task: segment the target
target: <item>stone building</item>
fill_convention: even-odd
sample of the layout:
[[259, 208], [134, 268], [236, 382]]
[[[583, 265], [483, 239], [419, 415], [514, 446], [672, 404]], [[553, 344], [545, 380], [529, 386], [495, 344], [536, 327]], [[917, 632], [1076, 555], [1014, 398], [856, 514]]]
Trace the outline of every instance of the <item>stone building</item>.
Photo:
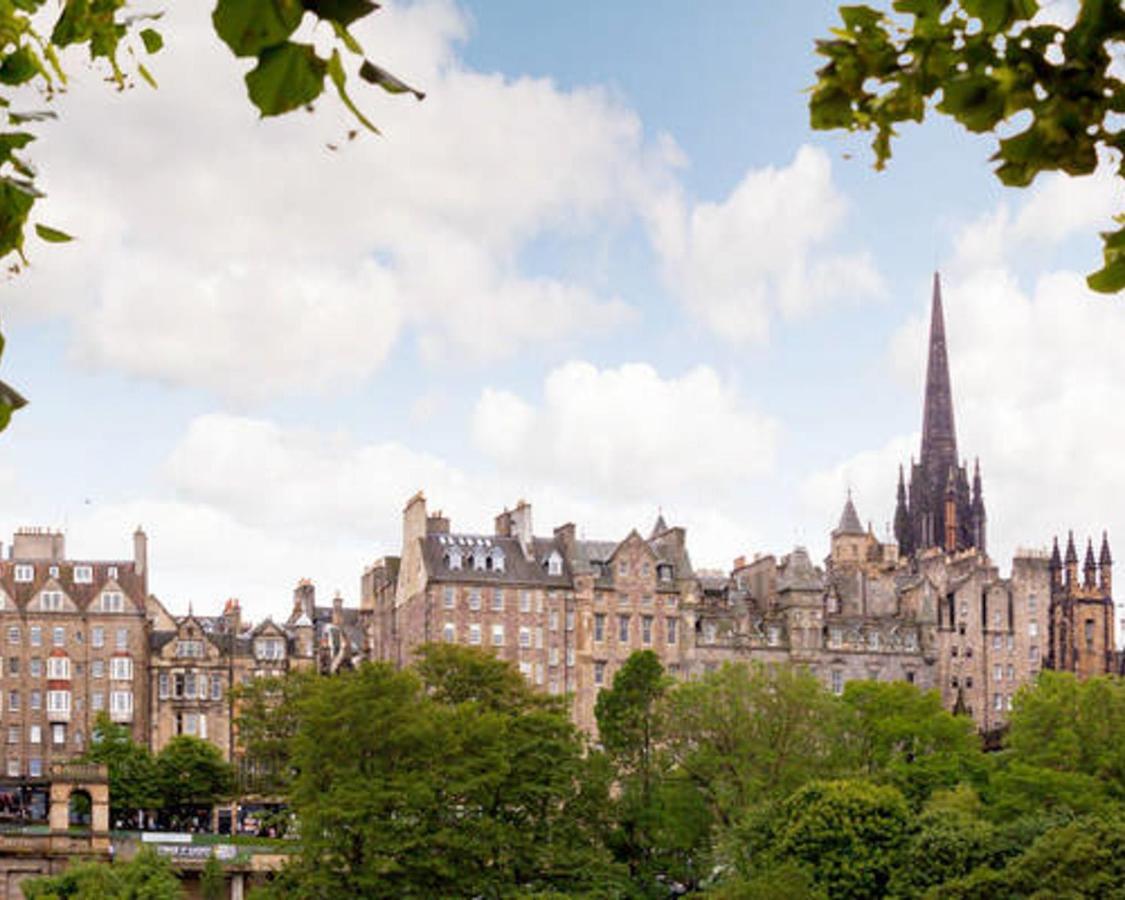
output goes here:
[[0, 638], [3, 648], [0, 669], [0, 713], [4, 724], [2, 777], [42, 777], [49, 764], [79, 755], [86, 750], [95, 718], [103, 709], [117, 722], [129, 726], [135, 739], [144, 742], [148, 734], [147, 649], [147, 537], [138, 527], [134, 535], [132, 559], [96, 560], [67, 558], [64, 534], [44, 529], [20, 529], [14, 536], [7, 558], [0, 562]]
[[686, 551], [684, 529], [668, 526], [660, 517], [647, 538], [634, 531], [616, 542], [577, 539], [575, 525], [563, 524], [549, 536], [534, 535], [531, 505], [523, 501], [497, 516], [492, 534], [455, 533], [447, 517], [427, 514], [425, 498], [419, 493], [409, 500], [403, 512], [402, 557], [383, 558], [364, 573], [361, 606], [371, 625], [369, 643], [378, 658], [405, 665], [418, 645], [438, 640], [493, 648], [498, 655], [515, 663], [530, 682], [553, 694], [566, 692], [574, 697], [574, 717], [582, 727], [592, 728], [595, 696], [634, 649], [653, 649], [672, 673], [685, 666], [684, 648], [691, 644], [682, 610], [694, 605], [699, 588]]
[[1048, 663], [1052, 669], [1071, 672], [1082, 678], [1118, 672], [1120, 668], [1116, 661], [1113, 626], [1112, 559], [1107, 536], [1103, 533], [1099, 557], [1095, 562], [1092, 540], [1088, 540], [1081, 582], [1078, 571], [1078, 558], [1072, 531], [1068, 537], [1065, 563], [1060, 557], [1057, 538], [1054, 543], [1049, 566], [1050, 578], [1049, 651]]

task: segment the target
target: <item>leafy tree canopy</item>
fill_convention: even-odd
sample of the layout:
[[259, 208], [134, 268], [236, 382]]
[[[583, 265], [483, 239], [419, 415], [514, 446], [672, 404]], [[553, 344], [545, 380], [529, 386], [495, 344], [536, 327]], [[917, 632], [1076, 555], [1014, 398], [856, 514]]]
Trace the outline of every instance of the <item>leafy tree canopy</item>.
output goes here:
[[156, 763], [148, 748], [134, 741], [129, 728], [112, 722], [106, 713], [102, 712], [96, 717], [92, 741], [82, 758], [84, 762], [103, 764], [107, 766], [110, 794], [111, 822], [123, 817], [127, 818], [136, 811], [155, 808], [162, 804], [156, 777]]
[[229, 796], [233, 786], [231, 766], [226, 762], [218, 748], [208, 741], [189, 735], [175, 736], [156, 757], [156, 782], [165, 808], [176, 809], [210, 806]]
[[[1024, 187], [1044, 170], [1084, 176], [1093, 172], [1102, 154], [1116, 159], [1118, 175], [1125, 178], [1125, 137], [1119, 115], [1125, 111], [1125, 86], [1112, 69], [1113, 48], [1125, 39], [1125, 11], [1118, 0], [1080, 0], [1077, 16], [1070, 29], [1033, 20], [1039, 8], [1038, 0], [892, 0], [892, 15], [867, 5], [840, 6], [842, 26], [817, 43], [817, 52], [828, 60], [818, 72], [809, 105], [812, 128], [872, 131], [876, 168], [882, 169], [891, 154], [891, 140], [900, 122], [922, 122], [929, 107], [952, 118], [971, 132], [996, 134], [995, 173], [1005, 185]], [[1087, 279], [1092, 290], [1109, 293], [1125, 290], [1125, 217], [1118, 217], [1118, 230], [1104, 233], [1104, 266]]]
[[19, 886], [26, 900], [143, 900], [180, 900], [184, 895], [180, 882], [169, 861], [159, 856], [151, 848], [144, 848], [131, 860], [110, 865], [90, 862], [74, 862], [60, 875], [24, 880]]

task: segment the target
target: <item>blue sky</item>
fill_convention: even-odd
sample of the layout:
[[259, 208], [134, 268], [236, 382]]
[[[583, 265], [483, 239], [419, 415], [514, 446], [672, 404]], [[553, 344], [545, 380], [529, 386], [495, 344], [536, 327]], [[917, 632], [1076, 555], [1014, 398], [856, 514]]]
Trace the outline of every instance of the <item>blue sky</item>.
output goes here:
[[[1015, 546], [1043, 546], [1058, 529], [1125, 534], [1125, 472], [1110, 449], [1125, 433], [1121, 303], [1087, 295], [1080, 277], [1097, 262], [1096, 233], [1123, 198], [1113, 179], [1044, 180], [1029, 192], [1004, 192], [988, 169], [989, 143], [935, 119], [903, 132], [888, 170], [874, 173], [865, 137], [811, 132], [803, 94], [818, 64], [812, 45], [835, 21], [835, 4], [428, 2], [381, 10], [363, 36], [378, 58], [430, 93], [426, 102], [362, 96], [386, 134], [327, 151], [349, 125], [329, 98], [312, 115], [257, 122], [239, 88], [240, 65], [215, 44], [202, 10], [171, 9], [157, 93], [143, 87], [115, 96], [83, 67], [37, 157], [50, 192], [43, 216], [81, 237], [70, 247], [33, 246], [33, 270], [6, 283], [4, 376], [32, 399], [0, 443], [9, 524], [67, 527], [72, 555], [127, 554], [131, 529], [142, 522], [152, 537], [152, 590], [174, 608], [203, 608], [238, 595], [253, 615], [284, 615], [298, 576], [354, 599], [363, 565], [398, 549], [400, 506], [417, 489], [466, 529], [483, 530], [503, 506], [531, 499], [540, 532], [572, 518], [586, 534], [610, 539], [650, 524], [658, 508], [686, 526], [697, 566], [727, 566], [735, 553], [784, 552], [797, 540], [822, 554], [848, 485], [878, 531], [889, 518], [897, 463], [916, 451], [929, 280], [935, 265], [943, 269], [961, 453], [981, 456], [995, 552], [1003, 569]], [[1054, 3], [1046, 14], [1065, 19], [1068, 4]]]

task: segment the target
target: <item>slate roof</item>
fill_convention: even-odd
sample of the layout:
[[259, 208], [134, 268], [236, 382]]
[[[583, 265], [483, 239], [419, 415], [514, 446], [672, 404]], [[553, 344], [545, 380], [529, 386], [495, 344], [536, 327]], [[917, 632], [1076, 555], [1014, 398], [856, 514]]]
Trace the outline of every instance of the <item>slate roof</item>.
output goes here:
[[834, 533], [841, 535], [845, 534], [862, 535], [866, 534], [857, 513], [849, 490], [845, 505], [837, 528]]

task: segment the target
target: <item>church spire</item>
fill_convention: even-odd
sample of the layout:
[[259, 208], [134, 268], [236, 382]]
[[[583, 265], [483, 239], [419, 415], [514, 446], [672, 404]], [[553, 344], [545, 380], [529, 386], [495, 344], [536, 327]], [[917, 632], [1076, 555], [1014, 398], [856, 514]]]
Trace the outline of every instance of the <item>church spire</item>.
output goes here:
[[940, 473], [940, 477], [944, 477], [949, 468], [957, 466], [957, 451], [952, 398], [945, 333], [940, 277], [936, 271], [934, 275], [927, 370], [924, 404], [921, 461], [922, 468], [931, 473]]

